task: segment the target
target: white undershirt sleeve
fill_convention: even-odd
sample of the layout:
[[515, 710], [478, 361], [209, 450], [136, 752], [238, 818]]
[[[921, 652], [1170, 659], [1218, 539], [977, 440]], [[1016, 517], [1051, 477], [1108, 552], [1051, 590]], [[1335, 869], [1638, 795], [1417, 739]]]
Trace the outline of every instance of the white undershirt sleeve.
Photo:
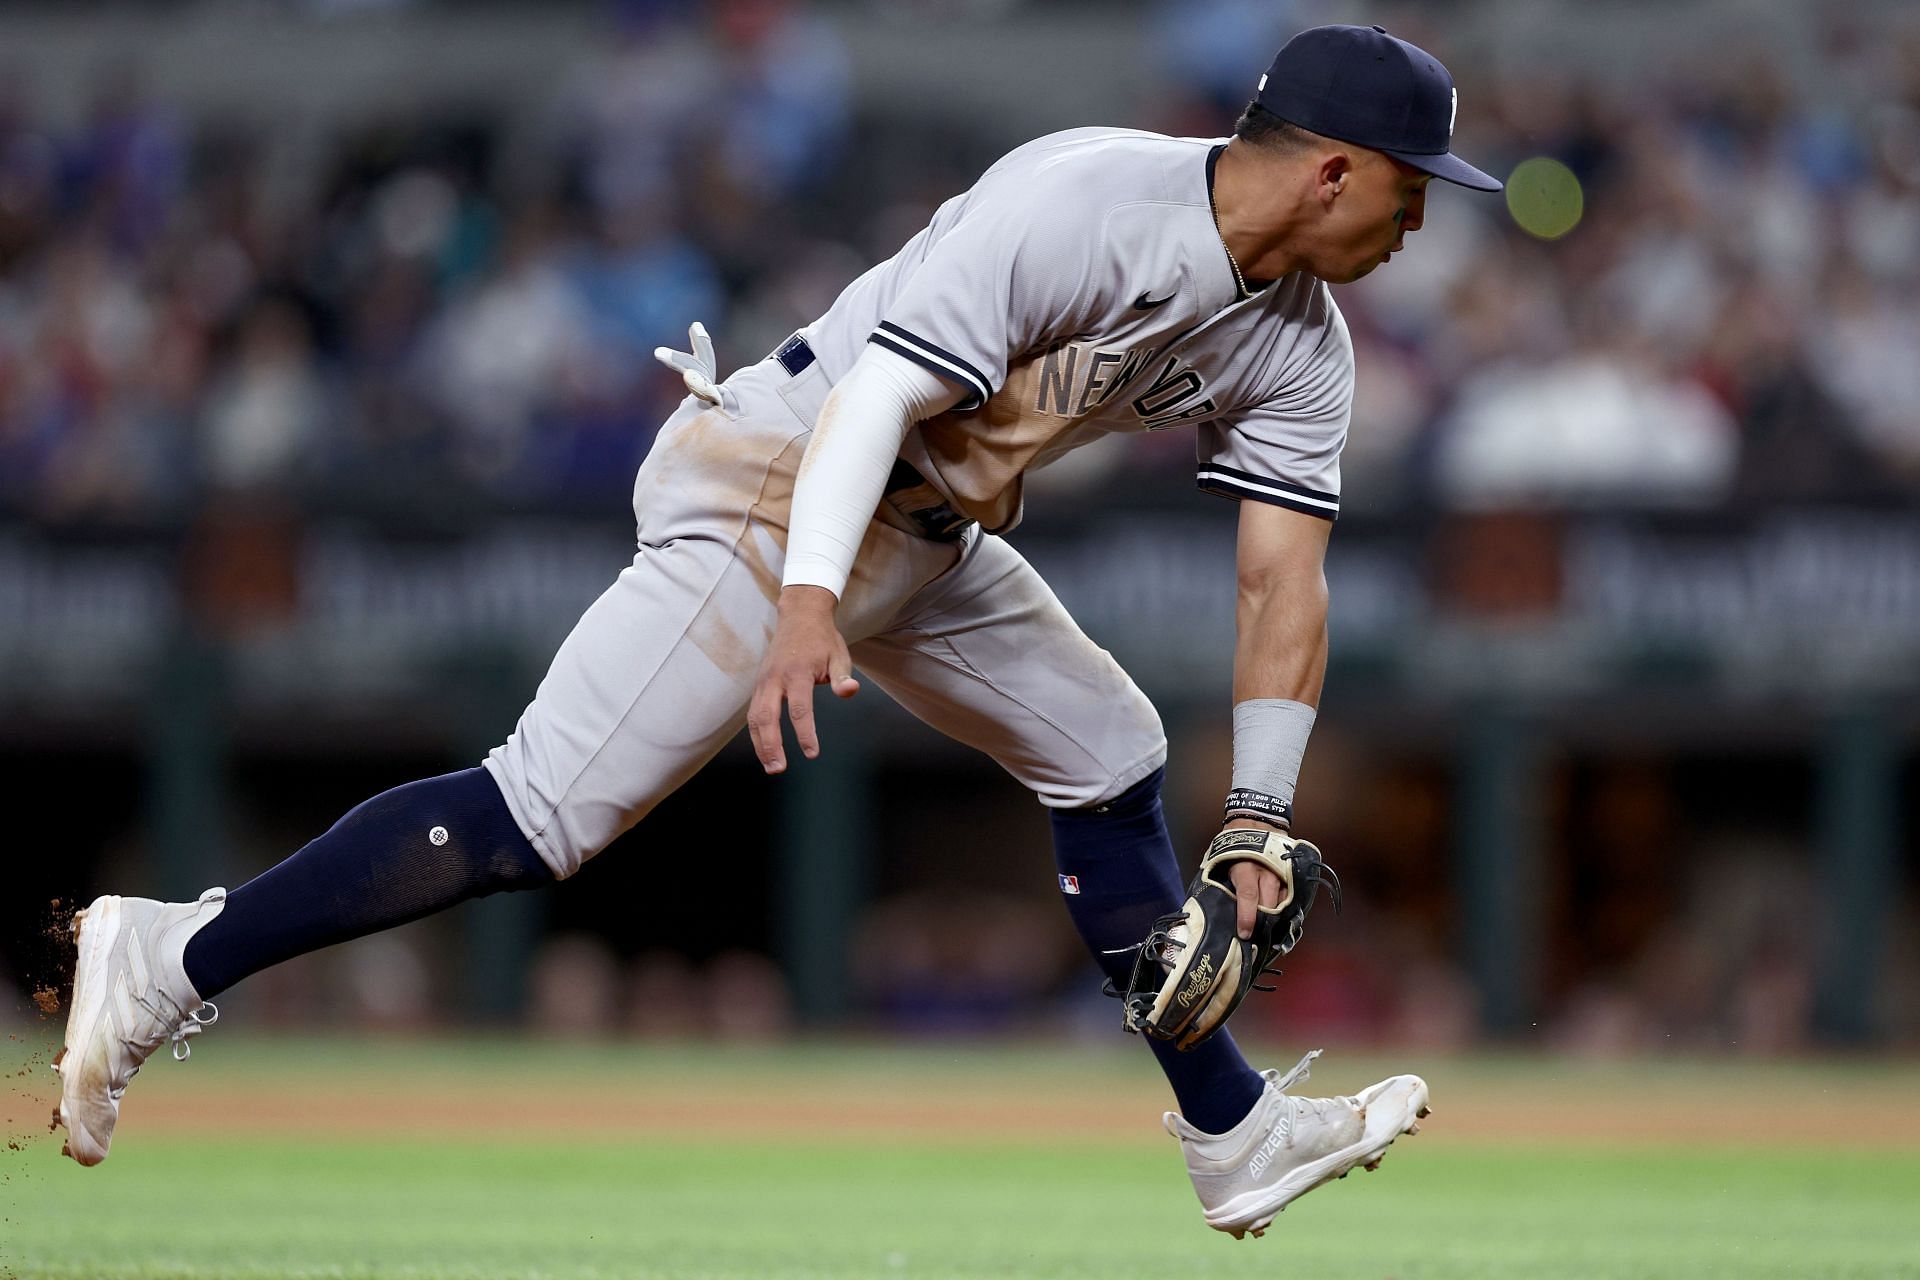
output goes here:
[[782, 585], [814, 585], [842, 596], [867, 527], [879, 504], [908, 429], [956, 404], [966, 392], [911, 360], [875, 344], [867, 344], [852, 367], [828, 395], [820, 411], [796, 479]]

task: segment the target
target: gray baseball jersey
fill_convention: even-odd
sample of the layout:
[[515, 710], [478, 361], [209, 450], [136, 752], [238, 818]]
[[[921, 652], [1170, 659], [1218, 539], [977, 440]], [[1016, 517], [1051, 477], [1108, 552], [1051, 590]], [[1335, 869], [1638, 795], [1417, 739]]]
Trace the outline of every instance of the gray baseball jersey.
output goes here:
[[1352, 401], [1353, 357], [1344, 322], [1325, 284], [1298, 273], [1244, 300], [1215, 226], [1210, 197], [1212, 165], [1225, 140], [1182, 139], [1129, 130], [1079, 129], [1044, 137], [1007, 154], [968, 191], [942, 204], [929, 225], [894, 256], [858, 278], [804, 335], [833, 378], [843, 375], [868, 340], [883, 345], [968, 388], [961, 404], [910, 432], [902, 454], [964, 514], [1001, 533], [1019, 521], [1023, 474], [1107, 433], [1197, 427], [1200, 487], [1226, 496], [1259, 499], [1332, 519], [1338, 512], [1338, 464]]
[[774, 628], [796, 475], [822, 402], [871, 339], [971, 389], [960, 405], [909, 432], [901, 453], [974, 525], [955, 541], [923, 538], [883, 503], [861, 546], [836, 617], [860, 672], [933, 727], [992, 756], [1050, 807], [1085, 807], [1119, 794], [1165, 762], [1166, 741], [1155, 709], [1116, 662], [1080, 630], [1033, 568], [995, 533], [1019, 520], [1023, 474], [1105, 433], [1198, 426], [1201, 487], [1333, 519], [1338, 507], [1338, 459], [1351, 403], [1352, 359], [1345, 327], [1324, 285], [1297, 275], [1242, 300], [1210, 213], [1209, 174], [1216, 143], [1113, 130], [1074, 130], [1013, 151], [887, 262], [858, 278], [805, 334], [812, 359], [770, 357], [728, 378], [726, 405], [688, 399], [662, 430], [634, 485], [639, 553], [569, 635], [514, 733], [486, 760], [521, 828], [559, 875], [569, 875], [671, 791], [741, 729], [756, 672]]

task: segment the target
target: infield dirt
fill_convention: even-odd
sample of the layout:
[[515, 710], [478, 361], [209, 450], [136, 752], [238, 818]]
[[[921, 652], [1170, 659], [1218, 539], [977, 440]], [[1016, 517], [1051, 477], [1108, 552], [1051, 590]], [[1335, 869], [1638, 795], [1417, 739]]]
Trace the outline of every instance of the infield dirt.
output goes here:
[[[122, 1125], [129, 1133], [323, 1136], [424, 1134], [627, 1138], [649, 1134], [743, 1139], [929, 1135], [986, 1142], [1070, 1135], [1081, 1141], [1164, 1141], [1157, 1119], [1171, 1102], [1147, 1065], [1104, 1046], [1085, 1050], [1086, 1075], [1072, 1069], [1080, 1055], [1064, 1046], [865, 1048], [850, 1046], [579, 1045], [407, 1039], [359, 1042], [341, 1062], [339, 1041], [310, 1046], [235, 1038], [203, 1047], [190, 1064], [156, 1063], [127, 1097]], [[1350, 1093], [1380, 1075], [1411, 1069], [1425, 1074], [1433, 1089], [1435, 1116], [1422, 1132], [1433, 1140], [1796, 1146], [1874, 1149], [1920, 1148], [1920, 1067], [1819, 1059], [1783, 1064], [1689, 1059], [1585, 1063], [1538, 1057], [1343, 1054], [1323, 1057], [1305, 1093]], [[22, 1117], [43, 1114], [58, 1085], [49, 1072], [7, 1080], [4, 1132], [22, 1133]]]

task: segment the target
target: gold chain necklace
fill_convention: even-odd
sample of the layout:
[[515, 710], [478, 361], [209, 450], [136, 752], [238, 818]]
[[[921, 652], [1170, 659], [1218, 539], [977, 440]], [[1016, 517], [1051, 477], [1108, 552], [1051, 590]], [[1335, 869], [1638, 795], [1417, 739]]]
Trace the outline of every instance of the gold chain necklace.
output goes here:
[[1256, 295], [1249, 289], [1241, 269], [1220, 227], [1213, 192], [1210, 184], [1208, 193], [1210, 213], [1223, 249], [1226, 254], [1237, 286], [1238, 300], [1248, 300]]

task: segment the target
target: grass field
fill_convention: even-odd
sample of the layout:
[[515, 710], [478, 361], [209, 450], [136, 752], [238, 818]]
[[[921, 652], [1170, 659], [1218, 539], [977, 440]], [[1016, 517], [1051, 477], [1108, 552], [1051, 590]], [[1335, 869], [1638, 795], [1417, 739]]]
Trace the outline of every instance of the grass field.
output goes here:
[[[15, 1041], [6, 1119], [18, 1149], [0, 1152], [0, 1277], [222, 1277], [669, 1277], [772, 1280], [806, 1277], [1392, 1277], [1920, 1277], [1920, 1067], [1862, 1063], [1578, 1064], [1494, 1057], [1421, 1060], [1434, 1090], [1434, 1118], [1392, 1149], [1382, 1169], [1317, 1191], [1287, 1211], [1264, 1240], [1237, 1242], [1204, 1228], [1172, 1142], [1154, 1123], [1164, 1100], [1137, 1049], [804, 1047], [772, 1049], [589, 1047], [498, 1042], [270, 1043], [228, 1036], [203, 1038], [191, 1064], [154, 1063], [131, 1091], [112, 1160], [91, 1171], [62, 1160], [43, 1120], [54, 1094], [42, 1044]], [[1317, 1064], [1315, 1091], [1348, 1092], [1390, 1067], [1387, 1061], [1334, 1052]]]

